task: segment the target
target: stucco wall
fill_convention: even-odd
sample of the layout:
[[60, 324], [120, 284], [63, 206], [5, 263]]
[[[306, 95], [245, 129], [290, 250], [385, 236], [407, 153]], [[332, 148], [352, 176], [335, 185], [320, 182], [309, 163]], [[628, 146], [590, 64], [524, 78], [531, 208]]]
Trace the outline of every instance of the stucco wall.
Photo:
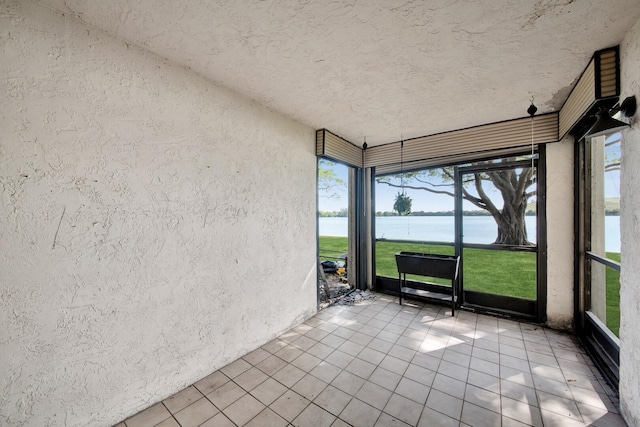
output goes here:
[[574, 279], [574, 182], [574, 153], [572, 137], [565, 137], [562, 141], [547, 145], [547, 284], [547, 325], [553, 328], [568, 330], [573, 328], [574, 301], [573, 297]]
[[0, 424], [36, 426], [96, 426], [113, 424], [195, 381], [262, 344], [316, 311], [315, 247], [315, 159], [313, 130], [204, 80], [197, 75], [32, 2], [8, 0], [0, 4], [0, 286]]
[[[640, 169], [640, 110], [633, 117], [631, 129], [622, 132], [621, 204], [621, 272], [620, 309], [621, 314], [620, 335], [621, 342], [620, 369], [620, 401], [623, 414], [629, 426], [640, 426], [640, 261]], [[621, 99], [634, 95], [640, 102], [640, 20], [628, 33], [620, 46], [621, 58]]]

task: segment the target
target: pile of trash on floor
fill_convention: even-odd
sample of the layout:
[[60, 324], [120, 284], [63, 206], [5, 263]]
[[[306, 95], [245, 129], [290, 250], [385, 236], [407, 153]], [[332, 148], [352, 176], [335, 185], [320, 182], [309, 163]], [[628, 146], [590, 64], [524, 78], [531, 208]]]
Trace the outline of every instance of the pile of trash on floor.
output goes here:
[[320, 279], [319, 283], [320, 293], [320, 310], [334, 304], [341, 305], [353, 305], [361, 301], [376, 297], [368, 291], [364, 291], [351, 288], [348, 283], [346, 264], [340, 261], [336, 262], [327, 260], [320, 263], [319, 274]]

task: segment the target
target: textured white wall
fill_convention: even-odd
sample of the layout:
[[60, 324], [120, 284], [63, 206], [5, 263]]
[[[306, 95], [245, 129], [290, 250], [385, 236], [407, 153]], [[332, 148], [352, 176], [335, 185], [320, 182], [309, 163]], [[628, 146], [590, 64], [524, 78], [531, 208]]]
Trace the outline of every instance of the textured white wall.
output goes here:
[[574, 173], [573, 137], [565, 137], [562, 141], [547, 145], [547, 274], [547, 325], [553, 328], [568, 330], [573, 328], [574, 302], [573, 296], [574, 280]]
[[[621, 236], [622, 240], [621, 251], [621, 274], [620, 307], [621, 315], [620, 336], [621, 340], [620, 371], [620, 401], [623, 414], [629, 426], [640, 426], [640, 261], [640, 198], [640, 126], [640, 111], [637, 111], [633, 119], [631, 129], [623, 131], [622, 138], [621, 205]], [[640, 20], [628, 33], [620, 46], [621, 58], [621, 99], [634, 95], [640, 103]]]
[[0, 425], [52, 426], [110, 425], [165, 397], [258, 346], [316, 311], [315, 243], [315, 159], [313, 130], [204, 80], [197, 75], [32, 2], [11, 0], [0, 3], [0, 284]]

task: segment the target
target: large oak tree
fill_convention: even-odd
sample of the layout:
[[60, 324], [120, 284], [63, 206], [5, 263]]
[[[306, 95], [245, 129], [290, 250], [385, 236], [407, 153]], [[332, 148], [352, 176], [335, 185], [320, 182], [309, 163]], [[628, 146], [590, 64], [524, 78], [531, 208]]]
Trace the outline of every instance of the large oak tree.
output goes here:
[[[494, 219], [497, 225], [497, 237], [494, 243], [498, 244], [528, 246], [534, 245], [528, 240], [525, 219], [528, 202], [535, 194], [535, 172], [530, 166], [516, 169], [511, 168], [484, 172], [465, 174], [462, 192], [463, 198], [479, 208], [487, 211]], [[444, 168], [405, 173], [403, 181], [410, 184], [397, 184], [400, 175], [379, 177], [376, 181], [393, 187], [422, 190], [437, 194], [444, 194], [454, 197], [453, 185], [454, 179], [454, 170], [452, 166]], [[500, 193], [504, 202], [502, 207], [498, 207], [499, 202], [490, 198], [486, 187], [490, 182]], [[504, 158], [497, 161], [489, 162], [473, 162], [473, 166], [514, 162], [515, 158]]]

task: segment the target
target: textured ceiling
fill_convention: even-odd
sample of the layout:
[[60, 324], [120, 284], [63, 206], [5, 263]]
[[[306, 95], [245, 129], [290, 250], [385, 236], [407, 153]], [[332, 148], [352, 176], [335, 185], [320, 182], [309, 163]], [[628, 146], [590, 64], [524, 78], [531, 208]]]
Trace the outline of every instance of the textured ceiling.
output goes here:
[[69, 13], [124, 40], [190, 68], [201, 75], [313, 127], [326, 128], [360, 145], [365, 135], [369, 146], [408, 138], [525, 116], [532, 95], [540, 113], [558, 110], [595, 50], [617, 45], [640, 15], [640, 0], [460, 0], [400, 1], [380, 0], [340, 1], [266, 0], [262, 1], [190, 0], [40, 0], [51, 7]]

